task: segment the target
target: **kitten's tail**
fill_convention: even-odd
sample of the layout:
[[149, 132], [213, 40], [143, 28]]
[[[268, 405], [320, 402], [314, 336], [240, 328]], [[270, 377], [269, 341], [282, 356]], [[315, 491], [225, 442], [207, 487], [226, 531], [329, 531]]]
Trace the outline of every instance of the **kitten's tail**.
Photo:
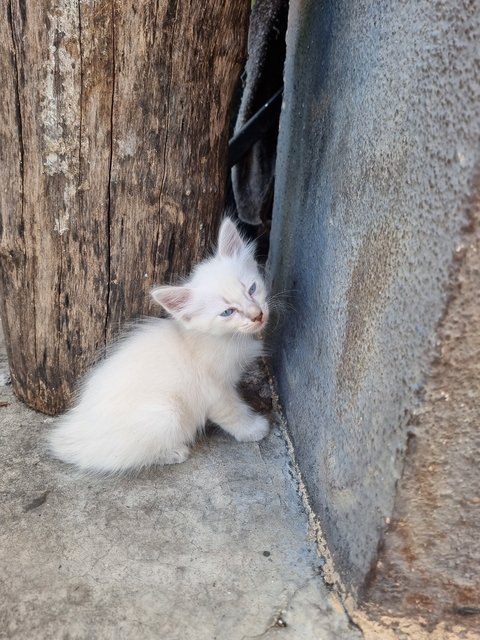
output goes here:
[[170, 464], [182, 462], [188, 457], [189, 451], [187, 446], [195, 437], [195, 433], [184, 433], [180, 427], [174, 412], [164, 409], [137, 411], [130, 420], [116, 416], [114, 421], [110, 415], [102, 418], [74, 409], [62, 418], [48, 436], [48, 447], [52, 456], [73, 465], [90, 474], [115, 474], [142, 468], [155, 464]]

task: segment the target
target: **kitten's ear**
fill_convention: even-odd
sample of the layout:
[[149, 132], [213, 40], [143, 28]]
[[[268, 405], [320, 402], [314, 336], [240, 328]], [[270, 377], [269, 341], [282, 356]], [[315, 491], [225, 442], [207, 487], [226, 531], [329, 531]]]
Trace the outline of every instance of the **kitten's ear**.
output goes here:
[[151, 293], [153, 300], [163, 307], [170, 314], [175, 317], [181, 317], [185, 315], [186, 309], [192, 298], [192, 291], [186, 287], [178, 286], [162, 286], [152, 290]]
[[224, 257], [233, 257], [237, 255], [247, 247], [238, 230], [234, 222], [228, 217], [225, 218], [221, 224], [219, 231], [218, 242], [218, 254]]

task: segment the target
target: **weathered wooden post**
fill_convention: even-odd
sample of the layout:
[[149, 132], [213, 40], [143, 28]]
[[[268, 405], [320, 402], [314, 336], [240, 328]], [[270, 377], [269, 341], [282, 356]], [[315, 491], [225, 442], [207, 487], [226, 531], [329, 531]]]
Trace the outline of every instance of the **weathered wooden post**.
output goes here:
[[53, 415], [67, 407], [75, 380], [124, 320], [149, 311], [148, 291], [152, 284], [185, 272], [208, 248], [221, 213], [226, 170], [229, 106], [244, 56], [250, 0], [132, 0], [123, 3], [117, 0], [1, 0], [0, 29], [0, 76], [3, 84], [0, 105], [0, 283], [1, 309], [14, 388], [18, 396], [34, 408]]

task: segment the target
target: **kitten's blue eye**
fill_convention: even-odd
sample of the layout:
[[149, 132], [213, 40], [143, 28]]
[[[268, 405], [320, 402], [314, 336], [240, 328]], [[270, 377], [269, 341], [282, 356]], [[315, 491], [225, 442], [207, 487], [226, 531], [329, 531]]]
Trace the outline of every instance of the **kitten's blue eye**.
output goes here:
[[235, 311], [235, 309], [233, 308], [229, 308], [225, 310], [220, 314], [220, 316], [225, 317], [231, 316]]
[[256, 289], [256, 283], [254, 282], [251, 286], [248, 292], [249, 295], [253, 295], [255, 293]]

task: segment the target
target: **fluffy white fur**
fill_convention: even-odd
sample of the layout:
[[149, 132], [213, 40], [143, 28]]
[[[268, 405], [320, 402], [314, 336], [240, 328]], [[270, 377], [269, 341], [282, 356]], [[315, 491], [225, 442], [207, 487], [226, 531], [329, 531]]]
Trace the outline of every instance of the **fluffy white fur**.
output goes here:
[[258, 336], [269, 318], [265, 286], [253, 256], [253, 246], [244, 242], [232, 220], [225, 218], [220, 228], [217, 253], [196, 267], [188, 280], [181, 286], [165, 286], [153, 289], [152, 296], [172, 317], [168, 319], [149, 319], [116, 345], [109, 357], [92, 370], [84, 382], [78, 404], [62, 417], [49, 436], [50, 450], [54, 456], [90, 472], [113, 473], [155, 464], [182, 463], [189, 456], [189, 447], [208, 418], [240, 441], [257, 441], [268, 434], [268, 421], [256, 413], [237, 395], [236, 386], [245, 368], [261, 354], [262, 346]]

